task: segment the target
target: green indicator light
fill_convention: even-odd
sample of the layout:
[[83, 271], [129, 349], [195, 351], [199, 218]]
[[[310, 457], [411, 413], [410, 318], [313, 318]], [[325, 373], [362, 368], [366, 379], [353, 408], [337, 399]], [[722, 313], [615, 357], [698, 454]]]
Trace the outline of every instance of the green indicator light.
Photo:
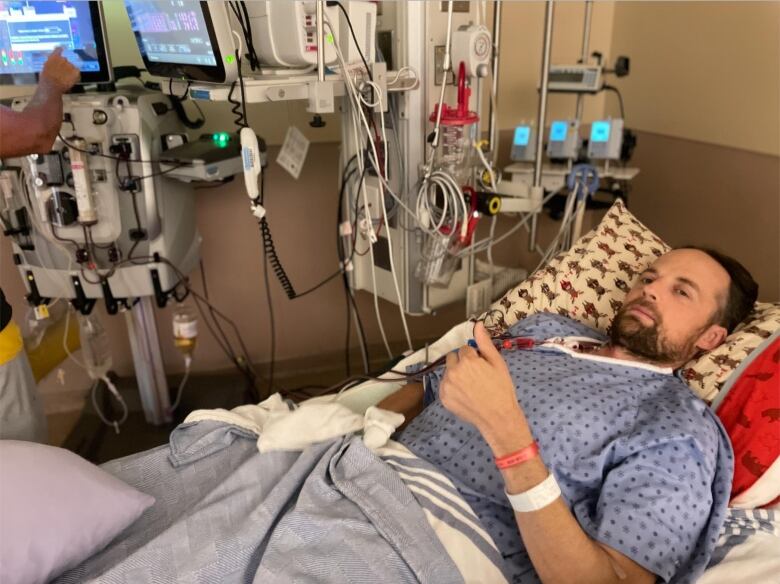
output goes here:
[[226, 63], [231, 64], [234, 62], [235, 58], [235, 56], [233, 55], [227, 55], [225, 58]]
[[216, 146], [220, 148], [226, 148], [230, 140], [230, 135], [225, 132], [221, 132], [213, 134], [212, 139]]
[[334, 44], [334, 39], [333, 35], [329, 33], [329, 34], [326, 35], [326, 41], [331, 44]]

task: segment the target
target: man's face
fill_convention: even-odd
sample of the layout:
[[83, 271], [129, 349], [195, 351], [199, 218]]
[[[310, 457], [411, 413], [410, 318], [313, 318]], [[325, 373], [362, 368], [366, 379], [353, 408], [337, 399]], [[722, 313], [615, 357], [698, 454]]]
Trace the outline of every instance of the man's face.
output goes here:
[[681, 249], [669, 252], [660, 258], [642, 274], [629, 293], [612, 323], [611, 338], [613, 345], [622, 347], [634, 355], [656, 363], [678, 366], [691, 358], [700, 350], [709, 350], [721, 343], [726, 334], [726, 329], [712, 322], [726, 302], [730, 280], [728, 273], [706, 253], [697, 250]]

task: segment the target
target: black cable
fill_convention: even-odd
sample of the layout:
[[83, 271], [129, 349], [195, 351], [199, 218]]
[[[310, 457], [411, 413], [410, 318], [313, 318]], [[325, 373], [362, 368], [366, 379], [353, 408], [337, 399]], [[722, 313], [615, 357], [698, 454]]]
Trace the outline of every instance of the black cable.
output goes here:
[[68, 147], [80, 152], [112, 160], [127, 160], [130, 162], [152, 164], [158, 164], [162, 161], [156, 160], [145, 160], [128, 158], [123, 156], [106, 154], [102, 152], [83, 149], [75, 146], [70, 142], [60, 133], [58, 133], [58, 138]]
[[189, 90], [191, 86], [191, 81], [187, 81], [187, 84], [184, 92], [182, 96], [177, 96], [173, 93], [172, 86], [173, 78], [169, 78], [169, 96], [178, 100], [182, 101], [187, 99]]
[[[270, 354], [270, 360], [268, 374], [268, 395], [270, 396], [273, 392], [273, 387], [275, 364], [276, 349], [275, 328], [275, 321], [268, 268], [270, 259], [266, 251], [266, 261], [264, 262], [263, 275], [268, 307], [269, 316], [270, 336], [271, 349]], [[266, 227], [265, 217], [261, 222], [265, 222]]]
[[[227, 336], [217, 318], [213, 307], [209, 304], [209, 312], [219, 333], [224, 344], [223, 350], [227, 354], [229, 354], [231, 359], [234, 363], [238, 363], [238, 358]], [[201, 275], [201, 281], [204, 295], [206, 300], [210, 302], [210, 298], [208, 290], [205, 266], [202, 259], [200, 259], [199, 263]], [[242, 347], [245, 361], [249, 363], [250, 359], [248, 353], [239, 336], [239, 343]]]
[[615, 93], [619, 101], [619, 106], [621, 114], [621, 118], [625, 121], [625, 112], [623, 100], [620, 90], [615, 86], [604, 83], [602, 86], [602, 90], [610, 91]]
[[345, 17], [353, 40], [362, 60], [367, 72], [370, 81], [373, 82], [373, 77], [370, 68], [361, 48], [360, 44], [357, 39], [349, 14], [341, 3], [337, 1], [327, 1], [328, 6], [336, 4], [341, 10]]
[[[347, 163], [343, 172], [341, 187], [339, 193], [337, 212], [337, 250], [339, 261], [343, 264], [346, 254], [343, 245], [343, 241], [340, 229], [342, 224], [343, 202], [346, 186], [351, 178], [357, 170], [356, 168], [350, 169], [351, 165], [357, 160], [357, 155], [354, 155]], [[351, 373], [350, 350], [351, 324], [352, 306], [350, 300], [350, 294], [348, 277], [345, 269], [342, 275], [346, 309], [345, 367], [346, 375], [349, 377]]]
[[247, 54], [250, 61], [250, 68], [254, 71], [260, 68], [260, 64], [259, 57], [254, 46], [251, 22], [245, 0], [240, 0], [240, 6], [243, 13], [246, 29], [245, 40], [247, 44]]
[[240, 345], [247, 355], [244, 342], [239, 330], [234, 321], [225, 315], [208, 300], [191, 288], [188, 278], [168, 259], [158, 254], [123, 260], [116, 264], [117, 268], [126, 263], [137, 265], [145, 265], [159, 263], [169, 266], [175, 273], [179, 279], [173, 290], [183, 285], [187, 293], [192, 295], [201, 316], [212, 334], [227, 356], [247, 379], [253, 399], [257, 400], [258, 396], [255, 381], [257, 375], [248, 357], [243, 364], [233, 355], [229, 354], [221, 344], [206, 316], [200, 303], [206, 304], [214, 313], [218, 317], [230, 325], [239, 341]]
[[233, 94], [238, 82], [239, 81], [233, 81], [227, 98], [227, 102], [232, 105], [230, 110], [234, 117], [234, 124], [239, 128], [245, 127], [245, 123], [241, 109], [241, 102], [233, 98]]

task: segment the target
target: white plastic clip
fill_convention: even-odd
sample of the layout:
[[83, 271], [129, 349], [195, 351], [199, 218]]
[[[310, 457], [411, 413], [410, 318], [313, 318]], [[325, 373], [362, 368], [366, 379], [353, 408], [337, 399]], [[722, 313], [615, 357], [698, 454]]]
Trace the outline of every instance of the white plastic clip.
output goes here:
[[250, 207], [253, 215], [258, 219], [263, 219], [266, 214], [266, 210], [262, 205], [258, 204], [251, 204]]

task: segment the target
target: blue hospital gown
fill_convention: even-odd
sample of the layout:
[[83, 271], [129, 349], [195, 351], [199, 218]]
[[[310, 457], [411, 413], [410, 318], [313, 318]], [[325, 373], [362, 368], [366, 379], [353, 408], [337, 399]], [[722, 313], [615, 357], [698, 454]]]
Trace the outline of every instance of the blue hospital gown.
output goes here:
[[[694, 582], [706, 567], [725, 517], [733, 469], [733, 454], [726, 433], [710, 409], [675, 375], [656, 368], [643, 368], [624, 361], [573, 356], [555, 347], [537, 347], [503, 353], [514, 382], [517, 394], [546, 465], [556, 477], [565, 500], [583, 529], [593, 538], [616, 549], [669, 583]], [[439, 467], [454, 483], [482, 521], [504, 557], [514, 583], [540, 582], [525, 550], [490, 449], [475, 428], [447, 411], [437, 399], [442, 370], [425, 377], [427, 407], [397, 438], [413, 452]], [[554, 337], [579, 336], [605, 341], [603, 335], [566, 317], [539, 313], [515, 324], [509, 333], [541, 341]]]

